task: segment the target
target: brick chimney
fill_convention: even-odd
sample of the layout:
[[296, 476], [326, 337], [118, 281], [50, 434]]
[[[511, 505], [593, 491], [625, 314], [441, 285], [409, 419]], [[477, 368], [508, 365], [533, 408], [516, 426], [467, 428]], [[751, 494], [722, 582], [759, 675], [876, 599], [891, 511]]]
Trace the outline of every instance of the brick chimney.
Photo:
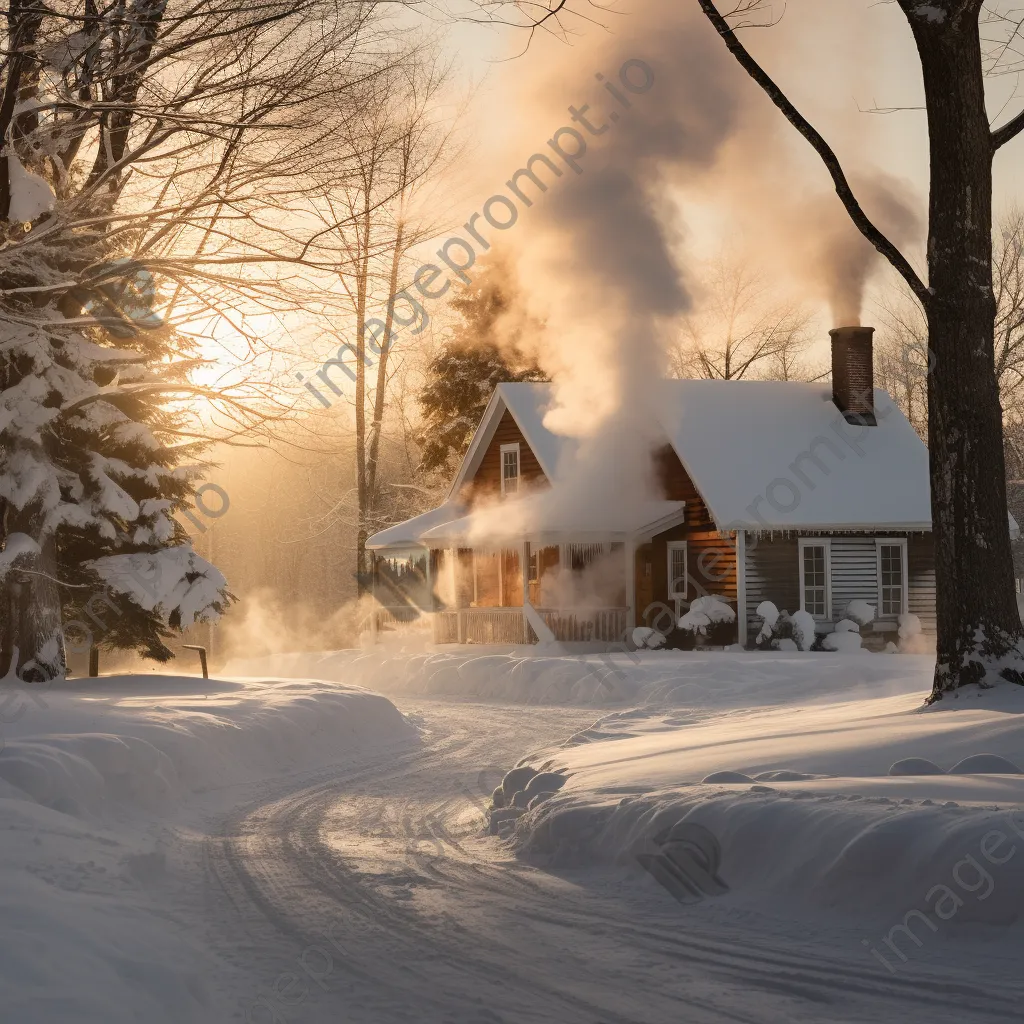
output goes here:
[[876, 426], [873, 396], [873, 346], [872, 339], [874, 328], [854, 326], [833, 329], [829, 332], [832, 340], [832, 373], [833, 401], [848, 422]]

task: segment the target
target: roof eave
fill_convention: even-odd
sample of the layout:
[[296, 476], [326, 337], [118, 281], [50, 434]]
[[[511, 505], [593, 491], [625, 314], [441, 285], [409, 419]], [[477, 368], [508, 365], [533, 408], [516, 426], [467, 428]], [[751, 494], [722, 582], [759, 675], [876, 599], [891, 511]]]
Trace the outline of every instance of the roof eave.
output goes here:
[[735, 523], [731, 528], [754, 533], [807, 531], [820, 533], [841, 532], [864, 533], [877, 533], [885, 531], [896, 532], [932, 532], [931, 521], [895, 522], [884, 522], [823, 524], [799, 523]]
[[489, 443], [500, 418], [500, 414], [496, 412], [498, 405], [508, 408], [501, 393], [500, 384], [493, 391], [487, 406], [475, 431], [469, 447], [465, 453], [447, 494], [446, 501], [453, 501], [469, 475], [469, 468], [473, 465], [481, 451]]

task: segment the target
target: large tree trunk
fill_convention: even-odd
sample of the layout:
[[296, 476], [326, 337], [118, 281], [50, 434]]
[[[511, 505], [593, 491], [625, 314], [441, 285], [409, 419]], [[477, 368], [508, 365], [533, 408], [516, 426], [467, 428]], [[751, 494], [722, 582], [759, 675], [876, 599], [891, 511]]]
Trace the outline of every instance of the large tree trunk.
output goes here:
[[994, 149], [984, 101], [984, 83], [978, 17], [969, 13], [940, 22], [911, 18], [923, 69], [929, 125], [931, 174], [928, 252], [930, 298], [926, 304], [932, 371], [929, 384], [929, 442], [932, 513], [936, 556], [938, 637], [933, 696], [980, 679], [993, 669], [1024, 682], [1012, 668], [996, 664], [1021, 642], [1022, 630], [1015, 599], [1006, 502], [1001, 409], [994, 363], [994, 323], [996, 304], [992, 289], [992, 161]]
[[47, 682], [66, 675], [66, 656], [61, 622], [60, 599], [56, 582], [56, 554], [54, 541], [50, 539], [42, 545], [42, 551], [30, 559], [19, 559], [17, 565], [6, 574], [0, 584], [0, 676], [6, 675], [13, 668], [18, 679], [27, 683]]
[[364, 191], [363, 235], [359, 274], [357, 282], [355, 361], [356, 376], [355, 385], [355, 450], [357, 482], [357, 540], [356, 565], [357, 598], [372, 591], [366, 542], [369, 536], [367, 525], [368, 517], [365, 415], [366, 411], [365, 340], [366, 311], [370, 288], [370, 253], [372, 224], [370, 208], [372, 185], [372, 175], [371, 184]]
[[994, 324], [996, 305], [992, 287], [992, 160], [996, 149], [1024, 129], [1024, 114], [992, 133], [985, 110], [983, 58], [979, 27], [982, 0], [899, 1], [913, 31], [922, 64], [930, 138], [929, 284], [925, 286], [910, 263], [859, 207], [836, 153], [746, 50], [713, 0], [696, 0], [732, 54], [821, 157], [854, 224], [903, 277], [925, 307], [929, 325], [929, 441], [933, 529], [936, 547], [938, 640], [932, 699], [955, 687], [999, 675], [1024, 685], [1024, 631], [1016, 608], [1005, 489], [1002, 419], [994, 362]]

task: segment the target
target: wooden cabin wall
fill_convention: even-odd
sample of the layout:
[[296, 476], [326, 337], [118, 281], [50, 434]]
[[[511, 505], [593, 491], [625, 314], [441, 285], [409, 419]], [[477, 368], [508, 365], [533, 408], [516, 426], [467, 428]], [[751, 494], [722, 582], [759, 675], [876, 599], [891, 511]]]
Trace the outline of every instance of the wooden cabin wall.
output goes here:
[[[687, 544], [688, 600], [707, 594], [719, 594], [735, 606], [737, 599], [737, 562], [734, 538], [719, 533], [703, 500], [672, 447], [666, 445], [653, 454], [656, 472], [665, 500], [686, 501], [685, 522], [652, 538], [649, 548], [645, 545], [637, 561], [636, 624], [647, 624], [644, 614], [650, 603], [668, 603], [668, 580], [667, 545], [669, 541], [685, 540]], [[640, 574], [646, 572], [648, 549], [651, 569], [650, 581]]]
[[[641, 586], [638, 580], [636, 618], [637, 624], [650, 624], [644, 614], [650, 602], [668, 604], [668, 541], [687, 541], [687, 585], [686, 600], [691, 601], [706, 594], [720, 595], [735, 607], [737, 599], [737, 563], [734, 538], [719, 534], [715, 529], [699, 528], [695, 529], [687, 523], [653, 536], [650, 546], [651, 574], [650, 586]], [[646, 597], [647, 591], [653, 596], [645, 604], [640, 596]], [[638, 560], [638, 571], [645, 571], [645, 567]]]
[[537, 557], [537, 579], [530, 582], [529, 586], [530, 592], [530, 603], [536, 607], [544, 607], [544, 578], [551, 573], [555, 572], [559, 569], [560, 557], [560, 550], [558, 546], [547, 546], [531, 550]]
[[506, 550], [501, 553], [502, 563], [502, 594], [501, 605], [507, 607], [521, 607], [523, 603], [523, 584], [520, 552], [513, 550]]
[[469, 548], [459, 548], [457, 552], [455, 564], [455, 577], [456, 607], [470, 607], [474, 600], [474, 573], [473, 550]]
[[760, 535], [747, 534], [745, 558], [746, 608], [748, 628], [748, 638], [753, 641], [761, 627], [761, 620], [756, 614], [756, 608], [764, 601], [771, 601], [781, 611], [794, 612], [800, 608], [799, 579], [799, 557], [798, 540], [795, 535]]
[[934, 635], [937, 629], [934, 542], [933, 533], [911, 534], [908, 540], [908, 568], [909, 584], [908, 603], [909, 611], [920, 618], [925, 633]]
[[520, 475], [521, 485], [536, 486], [547, 483], [546, 475], [511, 413], [507, 409], [498, 424], [474, 476], [463, 485], [460, 498], [470, 507], [482, 500], [499, 496], [501, 492], [501, 446], [518, 442], [520, 446]]
[[[907, 539], [908, 611], [918, 616], [926, 633], [934, 634], [936, 626], [934, 548], [931, 534], [886, 531], [878, 534], [818, 534], [831, 542], [831, 619], [833, 623], [844, 617], [850, 601], [859, 599], [877, 606], [878, 589], [876, 537], [902, 537]], [[771, 601], [782, 611], [794, 612], [800, 608], [798, 534], [748, 535], [746, 545], [746, 606], [749, 638], [753, 639], [762, 624], [755, 610], [762, 601]], [[868, 629], [864, 634], [876, 646], [897, 638], [895, 632]]]
[[474, 561], [475, 581], [473, 605], [477, 607], [494, 607], [501, 604], [500, 576], [500, 554], [496, 551], [478, 551], [474, 551]]

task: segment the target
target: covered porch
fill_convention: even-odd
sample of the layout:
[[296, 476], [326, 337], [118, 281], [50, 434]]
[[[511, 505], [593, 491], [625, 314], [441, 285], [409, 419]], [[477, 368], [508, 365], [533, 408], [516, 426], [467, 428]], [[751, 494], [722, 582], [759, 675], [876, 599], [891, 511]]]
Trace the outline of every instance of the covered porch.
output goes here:
[[[429, 612], [434, 643], [508, 645], [553, 642], [614, 644], [622, 641], [635, 626], [639, 563], [636, 552], [657, 534], [684, 522], [684, 502], [642, 502], [626, 513], [611, 514], [597, 510], [562, 509], [539, 496], [498, 503], [463, 515], [449, 507], [447, 522], [437, 509], [423, 516], [423, 528], [414, 520], [371, 538], [375, 552], [375, 594], [383, 594], [384, 588], [377, 566], [421, 564]], [[418, 555], [398, 556], [381, 542], [410, 544], [413, 532]]]
[[[433, 624], [435, 643], [529, 644], [545, 640], [611, 643], [621, 639], [630, 622], [629, 578], [625, 561], [625, 545], [621, 542], [534, 544], [527, 541], [517, 548], [458, 547], [430, 549], [430, 563], [435, 574]], [[586, 578], [600, 576], [595, 586]]]

